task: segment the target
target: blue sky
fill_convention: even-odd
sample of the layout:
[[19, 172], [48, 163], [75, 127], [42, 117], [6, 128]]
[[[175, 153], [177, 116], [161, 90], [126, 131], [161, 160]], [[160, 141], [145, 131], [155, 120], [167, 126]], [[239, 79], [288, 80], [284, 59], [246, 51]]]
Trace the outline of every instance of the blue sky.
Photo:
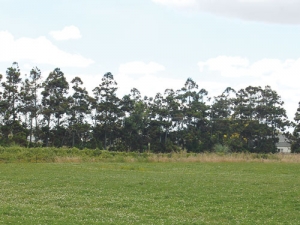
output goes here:
[[112, 72], [119, 85], [119, 96], [126, 94], [134, 87], [139, 89], [143, 95], [153, 96], [158, 92], [163, 93], [166, 88], [180, 89], [188, 77], [193, 78], [201, 88], [205, 88], [211, 97], [222, 93], [225, 88], [229, 86], [237, 90], [251, 85], [270, 86], [277, 91], [284, 101], [289, 117], [292, 119], [300, 100], [300, 90], [298, 86], [300, 67], [300, 16], [297, 11], [300, 7], [300, 2], [293, 0], [217, 0], [213, 1], [199, 0], [72, 0], [33, 1], [9, 0], [0, 0], [0, 73], [4, 75], [7, 68], [16, 60], [19, 64], [22, 74], [28, 73], [33, 66], [40, 67], [44, 78], [56, 67], [60, 67], [69, 80], [76, 76], [80, 76], [89, 90], [97, 86], [105, 72]]

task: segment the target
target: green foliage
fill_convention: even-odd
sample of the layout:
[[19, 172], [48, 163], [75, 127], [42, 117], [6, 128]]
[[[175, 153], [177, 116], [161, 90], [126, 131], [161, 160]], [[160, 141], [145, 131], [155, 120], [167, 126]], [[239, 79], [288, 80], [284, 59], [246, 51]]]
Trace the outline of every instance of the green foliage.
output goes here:
[[289, 135], [290, 138], [292, 143], [291, 144], [291, 149], [293, 153], [300, 153], [300, 103], [299, 101], [297, 110], [294, 118], [295, 122], [294, 126], [294, 130], [292, 134], [293, 135]]
[[230, 148], [228, 147], [230, 146], [219, 144], [215, 144], [213, 148], [214, 152], [223, 154], [227, 154], [231, 152]]
[[[172, 148], [166, 153], [154, 153], [146, 151], [142, 152], [136, 151], [128, 152], [112, 151], [96, 149], [91, 149], [83, 148], [83, 149], [63, 147], [59, 148], [51, 147], [46, 147], [24, 148], [13, 143], [7, 147], [0, 146], [0, 162], [4, 163], [29, 162], [39, 163], [50, 162], [182, 162], [231, 161], [254, 161], [267, 160], [279, 162], [284, 160], [284, 155], [260, 153], [232, 153], [228, 147], [218, 144], [214, 146], [215, 153], [193, 153], [182, 151], [178, 148]], [[298, 162], [298, 158], [291, 155], [289, 161], [294, 161]]]
[[[29, 76], [22, 83], [20, 70], [16, 62], [11, 67], [6, 70], [6, 80], [1, 82], [0, 97], [0, 144], [6, 146], [14, 144], [31, 147], [43, 145], [45, 147], [60, 147], [65, 146], [78, 148], [103, 149], [114, 151], [131, 151], [163, 153], [176, 152], [183, 150], [196, 153], [214, 151], [215, 145], [220, 144], [229, 148], [231, 152], [273, 153], [277, 151], [278, 134], [283, 133], [291, 124], [287, 119], [286, 113], [280, 96], [270, 86], [262, 87], [249, 86], [237, 91], [229, 87], [220, 95], [212, 98], [208, 96], [208, 92], [199, 86], [192, 78], [188, 78], [180, 90], [167, 89], [162, 93], [158, 93], [153, 97], [142, 96], [137, 88], [132, 88], [130, 92], [120, 99], [117, 94], [118, 87], [113, 75], [109, 72], [104, 74], [98, 86], [93, 89], [93, 97], [89, 96], [88, 91], [83, 87], [83, 83], [80, 77], [76, 77], [71, 81], [73, 94], [69, 95], [69, 85], [63, 72], [58, 67], [49, 73], [45, 81], [41, 81], [41, 71], [37, 68], [32, 69]], [[295, 115], [294, 133], [289, 135], [293, 152], [299, 152], [300, 146], [299, 109]]]
[[42, 99], [42, 112], [46, 126], [45, 132], [46, 131], [44, 142], [47, 147], [49, 146], [50, 133], [51, 129], [51, 122], [53, 121], [55, 125], [53, 126], [58, 129], [53, 129], [52, 132], [55, 136], [54, 140], [60, 139], [59, 141], [60, 145], [55, 146], [61, 146], [65, 135], [61, 136], [61, 130], [62, 120], [65, 113], [68, 108], [68, 100], [66, 95], [68, 94], [69, 85], [65, 77], [63, 72], [58, 68], [57, 68], [50, 72], [46, 80], [43, 84]]

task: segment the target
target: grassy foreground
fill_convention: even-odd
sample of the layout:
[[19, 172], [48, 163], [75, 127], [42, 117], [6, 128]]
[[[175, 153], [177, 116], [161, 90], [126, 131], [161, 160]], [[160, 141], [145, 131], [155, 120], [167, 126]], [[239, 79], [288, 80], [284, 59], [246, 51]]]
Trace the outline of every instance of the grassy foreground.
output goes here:
[[300, 218], [300, 165], [295, 163], [259, 163], [255, 162], [243, 163], [239, 162], [231, 163], [226, 162], [204, 163], [109, 163], [18, 163], [0, 164], [0, 224], [116, 224], [299, 224]]

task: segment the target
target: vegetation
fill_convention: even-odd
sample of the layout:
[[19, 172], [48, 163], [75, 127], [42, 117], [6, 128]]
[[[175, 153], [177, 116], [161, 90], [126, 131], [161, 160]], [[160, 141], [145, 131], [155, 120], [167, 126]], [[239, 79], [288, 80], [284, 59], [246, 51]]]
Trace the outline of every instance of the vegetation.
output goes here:
[[16, 146], [8, 147], [0, 147], [0, 163], [50, 163], [54, 162], [57, 163], [72, 162], [76, 163], [91, 162], [283, 162], [300, 163], [300, 155], [295, 154], [247, 153], [230, 153], [227, 146], [216, 145], [214, 148], [215, 153], [190, 153], [185, 151], [168, 153], [156, 153], [146, 152], [142, 153], [138, 152], [122, 152], [103, 150], [97, 150], [85, 149], [81, 150], [76, 148], [63, 148], [47, 147], [25, 148]]
[[275, 163], [224, 163], [217, 163], [82, 163], [42, 164], [36, 163], [0, 164], [0, 181], [1, 185], [0, 202], [0, 224], [6, 224], [138, 224], [298, 224], [300, 217], [299, 184], [300, 186], [299, 164]]
[[[0, 146], [19, 145], [29, 147], [60, 147], [64, 146], [82, 149], [102, 149], [116, 151], [147, 151], [163, 153], [184, 151], [197, 153], [217, 150], [232, 152], [273, 153], [277, 152], [278, 133], [285, 133], [290, 126], [294, 126], [294, 134], [287, 134], [291, 140], [293, 152], [299, 152], [300, 147], [298, 111], [294, 123], [288, 121], [281, 97], [270, 86], [262, 87], [256, 87], [250, 86], [236, 91], [230, 87], [218, 96], [210, 97], [205, 89], [201, 89], [190, 77], [180, 90], [167, 89], [163, 94], [158, 93], [153, 97], [142, 97], [138, 89], [132, 88], [131, 92], [121, 98], [117, 96], [117, 83], [111, 73], [106, 73], [90, 95], [79, 77], [75, 77], [69, 85], [64, 74], [59, 68], [55, 68], [43, 82], [41, 78], [41, 71], [37, 68], [32, 69], [28, 78], [22, 81], [20, 70], [16, 62], [6, 70], [6, 79], [1, 83], [0, 92]], [[0, 79], [4, 78], [0, 74]]]

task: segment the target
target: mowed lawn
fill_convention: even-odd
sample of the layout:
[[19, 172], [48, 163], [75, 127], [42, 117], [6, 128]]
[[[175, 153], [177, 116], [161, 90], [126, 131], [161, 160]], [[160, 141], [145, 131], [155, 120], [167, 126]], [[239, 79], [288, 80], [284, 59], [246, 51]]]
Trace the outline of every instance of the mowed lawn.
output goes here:
[[21, 164], [14, 163], [10, 164], [0, 164], [0, 224], [123, 224], [300, 224], [300, 164], [290, 163], [77, 163], [43, 163], [39, 164], [29, 163]]

